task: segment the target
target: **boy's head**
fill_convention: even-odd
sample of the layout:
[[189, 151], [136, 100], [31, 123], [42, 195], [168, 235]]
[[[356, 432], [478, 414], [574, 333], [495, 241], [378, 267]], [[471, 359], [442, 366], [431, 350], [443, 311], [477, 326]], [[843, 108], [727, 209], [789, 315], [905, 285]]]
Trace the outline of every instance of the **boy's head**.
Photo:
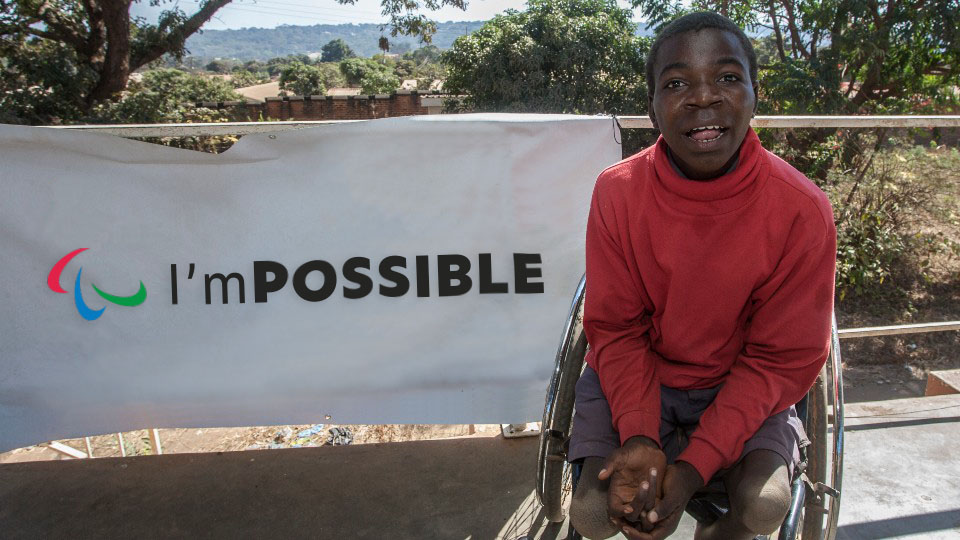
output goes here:
[[656, 37], [646, 60], [646, 70], [650, 117], [663, 136], [676, 163], [687, 176], [694, 179], [707, 179], [721, 175], [732, 165], [749, 126], [749, 122], [756, 108], [757, 60], [752, 44], [740, 28], [727, 18], [711, 12], [698, 12], [678, 18], [663, 29]]

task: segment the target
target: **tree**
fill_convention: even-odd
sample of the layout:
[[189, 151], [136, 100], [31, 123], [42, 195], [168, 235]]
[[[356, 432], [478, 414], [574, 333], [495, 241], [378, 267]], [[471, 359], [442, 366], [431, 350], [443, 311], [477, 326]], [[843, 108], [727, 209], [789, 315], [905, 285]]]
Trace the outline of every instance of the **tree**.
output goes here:
[[[130, 73], [146, 66], [166, 55], [182, 58], [186, 39], [196, 33], [222, 7], [232, 0], [199, 0], [199, 8], [189, 15], [177, 7], [164, 11], [155, 25], [129, 15], [132, 0], [0, 0], [0, 57], [3, 69], [0, 73], [0, 116], [4, 121], [42, 123], [77, 120], [90, 114], [95, 104], [104, 100], [115, 99], [126, 86]], [[427, 42], [437, 26], [418, 11], [422, 9], [435, 10], [443, 6], [466, 8], [465, 0], [381, 0], [383, 15], [390, 17], [391, 34], [418, 35]], [[356, 0], [337, 0], [342, 4], [353, 4]], [[160, 3], [167, 0], [149, 0]]]
[[413, 51], [405, 53], [403, 56], [419, 64], [439, 62], [441, 55], [441, 50], [437, 47], [433, 45], [427, 45]]
[[[165, 11], [156, 24], [148, 24], [141, 20], [131, 20], [129, 12], [131, 0], [0, 0], [0, 55], [7, 59], [3, 84], [4, 90], [36, 86], [53, 89], [58, 99], [66, 101], [62, 111], [68, 115], [87, 113], [96, 102], [113, 96], [125, 88], [130, 73], [158, 59], [165, 54], [182, 55], [185, 40], [199, 29], [216, 11], [231, 0], [204, 0], [196, 12], [188, 16], [178, 9]], [[71, 68], [59, 74], [51, 66], [68, 62]], [[57, 91], [67, 87], [76, 93], [72, 95]], [[73, 81], [63, 81], [63, 77], [78, 77]], [[18, 101], [10, 104], [22, 107], [26, 105]], [[0, 106], [8, 105], [4, 99]]]
[[369, 72], [363, 77], [360, 83], [364, 94], [386, 94], [395, 92], [401, 83], [400, 79], [395, 75], [387, 71], [378, 70]]
[[235, 62], [226, 60], [216, 59], [207, 64], [204, 68], [208, 71], [216, 73], [221, 73], [226, 74], [233, 70], [235, 66]]
[[231, 74], [231, 83], [234, 88], [242, 88], [261, 84], [265, 82], [265, 77], [244, 69], [234, 70]]
[[195, 120], [210, 121], [215, 119], [219, 116], [211, 111], [196, 112], [197, 102], [206, 101], [218, 102], [240, 100], [241, 96], [235, 93], [231, 85], [221, 78], [190, 74], [176, 69], [158, 69], [145, 72], [140, 82], [132, 82], [119, 100], [105, 102], [94, 108], [93, 113], [100, 119], [105, 121], [137, 123], [174, 123]]
[[[876, 112], [920, 112], [927, 103], [951, 99], [953, 87], [960, 83], [960, 29], [955, 22], [960, 19], [960, 4], [954, 0], [890, 0], [883, 2], [868, 0], [752, 0], [740, 2], [725, 0], [694, 0], [690, 10], [710, 9], [725, 14], [741, 25], [771, 35], [765, 44], [775, 55], [761, 72], [761, 80], [766, 99], [760, 101], [768, 113], [791, 114], [868, 114]], [[632, 0], [634, 6], [640, 8], [651, 25], [660, 27], [686, 11], [672, 0]]]
[[315, 66], [311, 65], [307, 65], [300, 62], [293, 62], [285, 67], [281, 72], [280, 81], [280, 88], [291, 91], [296, 95], [306, 96], [313, 95], [322, 95], [326, 93], [326, 89], [323, 83], [324, 75], [322, 70]]
[[345, 59], [355, 57], [356, 55], [344, 40], [339, 38], [335, 40], [332, 40], [322, 47], [321, 52], [321, 62], [339, 62]]
[[646, 89], [643, 79], [644, 54], [648, 47], [648, 40], [635, 36], [630, 11], [618, 8], [614, 0], [529, 0], [526, 11], [509, 10], [488, 22], [477, 32], [457, 39], [442, 58], [448, 69], [445, 91], [468, 94], [467, 104], [483, 110], [516, 110], [520, 111], [631, 114], [645, 109]]
[[339, 63], [320, 63], [315, 66], [321, 71], [323, 84], [327, 89], [346, 86], [346, 79], [339, 68]]
[[362, 81], [373, 73], [382, 72], [392, 74], [392, 70], [387, 64], [383, 64], [371, 59], [359, 58], [351, 58], [340, 62], [339, 68], [346, 80], [347, 84], [353, 87], [358, 86], [362, 86]]

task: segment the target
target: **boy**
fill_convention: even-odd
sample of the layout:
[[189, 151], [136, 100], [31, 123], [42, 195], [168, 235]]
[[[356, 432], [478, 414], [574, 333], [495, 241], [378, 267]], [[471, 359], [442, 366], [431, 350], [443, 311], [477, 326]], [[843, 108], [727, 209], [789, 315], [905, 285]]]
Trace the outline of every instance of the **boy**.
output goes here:
[[833, 298], [836, 235], [830, 206], [824, 194], [798, 171], [764, 149], [748, 124], [757, 107], [757, 58], [745, 33], [727, 18], [711, 13], [696, 13], [675, 20], [658, 35], [646, 60], [650, 117], [662, 136], [653, 146], [603, 171], [596, 184], [587, 226], [585, 330], [591, 347], [583, 375], [577, 385], [576, 412], [568, 459], [584, 463], [570, 513], [572, 525], [587, 538], [607, 538], [622, 530], [629, 538], [660, 539], [672, 534], [691, 495], [712, 480], [724, 482], [732, 510], [710, 526], [698, 526], [697, 539], [745, 539], [775, 531], [788, 510], [791, 475], [806, 439], [792, 406], [806, 394], [826, 359]]

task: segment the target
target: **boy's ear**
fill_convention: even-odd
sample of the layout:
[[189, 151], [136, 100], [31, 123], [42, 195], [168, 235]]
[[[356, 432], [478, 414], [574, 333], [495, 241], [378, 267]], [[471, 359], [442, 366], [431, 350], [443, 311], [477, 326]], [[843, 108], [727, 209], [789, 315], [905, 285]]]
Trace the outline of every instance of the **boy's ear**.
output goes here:
[[754, 94], [754, 104], [752, 113], [755, 117], [758, 108], [759, 100], [758, 94], [759, 86], [755, 80], [752, 85]]
[[653, 96], [650, 94], [648, 94], [648, 115], [651, 120], [654, 129], [660, 130], [658, 124], [655, 114], [652, 101], [653, 101]]

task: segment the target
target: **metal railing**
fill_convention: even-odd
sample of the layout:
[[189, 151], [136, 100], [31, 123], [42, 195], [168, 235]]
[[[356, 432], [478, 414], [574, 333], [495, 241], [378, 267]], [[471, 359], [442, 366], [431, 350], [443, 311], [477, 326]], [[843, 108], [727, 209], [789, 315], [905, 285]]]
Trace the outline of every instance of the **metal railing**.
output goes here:
[[[339, 123], [362, 122], [367, 120], [326, 120], [322, 121], [290, 121], [154, 124], [75, 125], [65, 126], [47, 126], [54, 129], [81, 130], [128, 137], [162, 137], [240, 135], [302, 129]], [[921, 127], [960, 127], [960, 115], [938, 116], [919, 116], [757, 116], [752, 119], [751, 126], [758, 128], [865, 128], [886, 127], [890, 128]], [[652, 122], [648, 116], [617, 116], [616, 121], [622, 129], [652, 129]]]

